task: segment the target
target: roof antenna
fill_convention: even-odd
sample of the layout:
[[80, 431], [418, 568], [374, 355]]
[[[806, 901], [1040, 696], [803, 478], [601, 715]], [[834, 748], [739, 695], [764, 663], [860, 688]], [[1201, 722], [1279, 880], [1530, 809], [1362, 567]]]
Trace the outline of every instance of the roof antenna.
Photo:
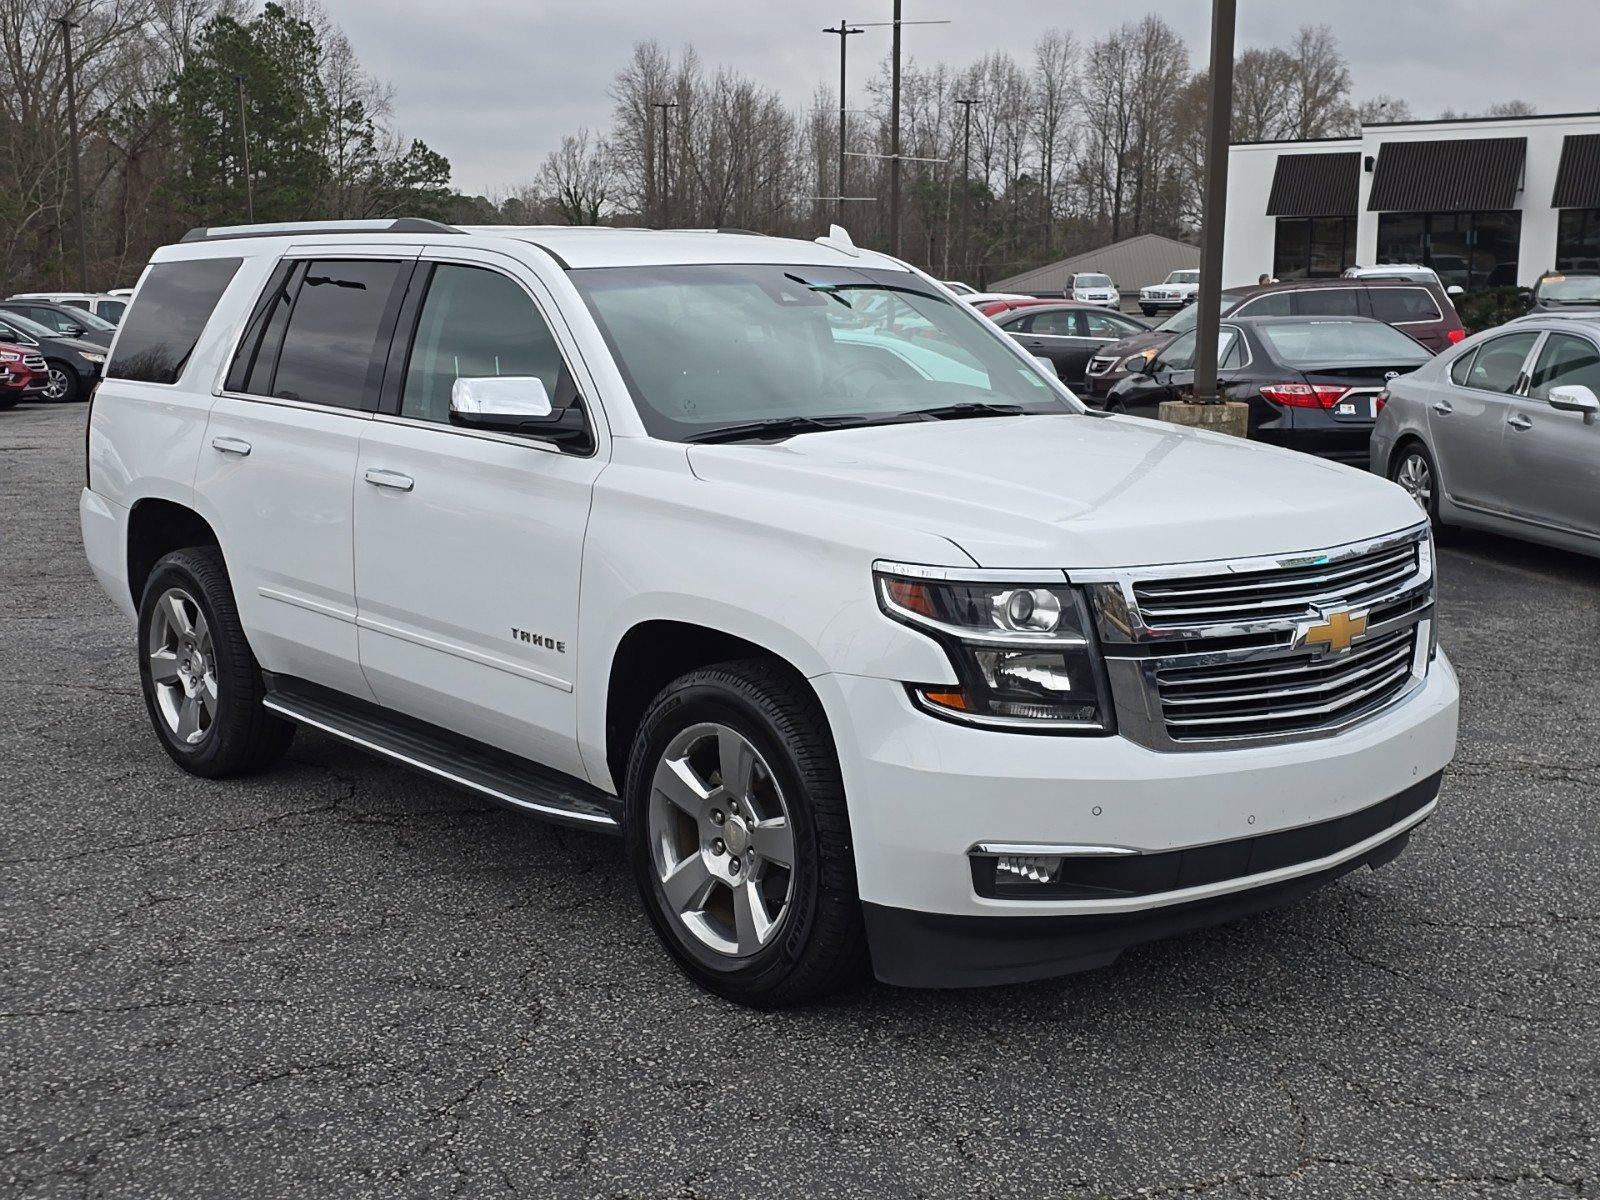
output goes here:
[[850, 234], [843, 226], [836, 224], [830, 224], [828, 235], [815, 239], [817, 243], [835, 249], [852, 257], [859, 257], [861, 252], [851, 238]]

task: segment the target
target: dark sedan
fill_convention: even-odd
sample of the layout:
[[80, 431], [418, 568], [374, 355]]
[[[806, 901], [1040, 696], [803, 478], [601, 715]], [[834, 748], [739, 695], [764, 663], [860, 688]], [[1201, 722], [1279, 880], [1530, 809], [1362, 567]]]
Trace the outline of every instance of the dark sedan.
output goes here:
[[57, 336], [85, 341], [103, 348], [109, 347], [116, 330], [115, 325], [86, 310], [64, 304], [48, 301], [23, 299], [0, 302], [0, 320], [9, 315], [19, 316], [49, 330]]
[[[1432, 357], [1431, 351], [1406, 334], [1377, 320], [1357, 317], [1248, 317], [1225, 320], [1220, 329], [1218, 383], [1224, 398], [1250, 404], [1249, 437], [1357, 466], [1367, 466], [1371, 433], [1387, 383], [1393, 377], [1416, 369]], [[1192, 330], [1175, 339], [1111, 388], [1106, 404], [1107, 411], [1154, 417], [1161, 401], [1182, 399], [1193, 394], [1193, 362], [1197, 336]]]
[[49, 329], [14, 313], [0, 313], [0, 340], [15, 343], [40, 354], [46, 362], [48, 381], [40, 398], [53, 401], [69, 402], [87, 398], [102, 372], [106, 357], [106, 348], [81, 339], [59, 336]]
[[991, 318], [1033, 355], [1051, 360], [1061, 380], [1070, 385], [1082, 385], [1086, 377], [1086, 368], [1090, 359], [1110, 346], [1130, 336], [1149, 332], [1149, 324], [1097, 305], [1063, 302], [1028, 306], [1001, 313]]

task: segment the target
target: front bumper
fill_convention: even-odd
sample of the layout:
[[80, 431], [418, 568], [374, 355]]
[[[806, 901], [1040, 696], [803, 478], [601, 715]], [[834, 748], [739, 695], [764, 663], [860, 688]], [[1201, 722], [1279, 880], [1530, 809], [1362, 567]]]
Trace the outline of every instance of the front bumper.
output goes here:
[[[898, 682], [858, 676], [825, 675], [812, 680], [830, 715], [850, 803], [859, 892], [868, 912], [877, 972], [890, 983], [927, 979], [903, 965], [904, 956], [891, 943], [907, 925], [945, 927], [937, 918], [957, 918], [956, 926], [1004, 941], [1027, 940], [1016, 930], [1045, 928], [1040, 919], [1116, 918], [1126, 926], [1138, 915], [1279, 888], [1334, 868], [1315, 858], [1252, 874], [1247, 866], [1228, 878], [1162, 892], [1083, 899], [1017, 899], [978, 895], [969, 851], [983, 843], [1112, 847], [1147, 855], [1206, 848], [1346, 818], [1437, 776], [1455, 752], [1458, 698], [1455, 675], [1441, 651], [1422, 685], [1404, 701], [1334, 736], [1244, 748], [1180, 753], [1149, 749], [1121, 737], [1050, 737], [955, 726], [916, 709]], [[1094, 965], [1045, 945], [1025, 976], [999, 973], [993, 979], [1037, 977]], [[1124, 939], [1121, 946], [1163, 935], [1154, 917], [1156, 932]], [[962, 976], [957, 963], [948, 963], [953, 982]], [[1115, 948], [1093, 950], [1104, 960]]]

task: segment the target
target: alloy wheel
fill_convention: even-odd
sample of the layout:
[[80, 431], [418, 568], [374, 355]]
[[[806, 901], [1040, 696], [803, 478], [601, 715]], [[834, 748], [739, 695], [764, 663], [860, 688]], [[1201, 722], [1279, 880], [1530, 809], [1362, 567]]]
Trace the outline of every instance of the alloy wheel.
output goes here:
[[218, 701], [218, 686], [211, 630], [193, 595], [175, 586], [162, 594], [151, 618], [146, 648], [156, 705], [166, 726], [179, 743], [194, 746], [203, 740], [215, 721]]
[[69, 394], [70, 386], [65, 369], [53, 366], [48, 369], [48, 379], [42, 394], [44, 398], [50, 401], [61, 401]]
[[785, 922], [794, 892], [794, 838], [782, 789], [760, 751], [738, 731], [717, 722], [690, 725], [671, 740], [655, 769], [648, 808], [648, 830], [652, 860], [670, 918], [698, 943], [727, 958], [747, 958], [771, 943]]
[[1433, 492], [1433, 482], [1429, 462], [1417, 452], [1411, 452], [1405, 456], [1395, 474], [1395, 480], [1425, 512], [1430, 512]]

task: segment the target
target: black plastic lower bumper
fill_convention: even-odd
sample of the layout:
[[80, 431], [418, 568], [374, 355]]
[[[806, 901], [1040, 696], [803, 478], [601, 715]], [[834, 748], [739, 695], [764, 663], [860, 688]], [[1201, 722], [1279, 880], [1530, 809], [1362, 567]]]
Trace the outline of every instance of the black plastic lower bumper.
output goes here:
[[[1129, 947], [1237, 919], [1291, 903], [1364, 865], [1376, 869], [1399, 855], [1409, 842], [1409, 828], [1357, 857], [1329, 869], [1277, 883], [1196, 901], [1111, 915], [979, 916], [934, 914], [867, 903], [863, 907], [875, 974], [882, 982], [907, 988], [956, 988], [1008, 984], [1075, 973], [1107, 965]], [[1414, 787], [1429, 789], [1428, 801], [1437, 793], [1439, 779], [1436, 775]]]

